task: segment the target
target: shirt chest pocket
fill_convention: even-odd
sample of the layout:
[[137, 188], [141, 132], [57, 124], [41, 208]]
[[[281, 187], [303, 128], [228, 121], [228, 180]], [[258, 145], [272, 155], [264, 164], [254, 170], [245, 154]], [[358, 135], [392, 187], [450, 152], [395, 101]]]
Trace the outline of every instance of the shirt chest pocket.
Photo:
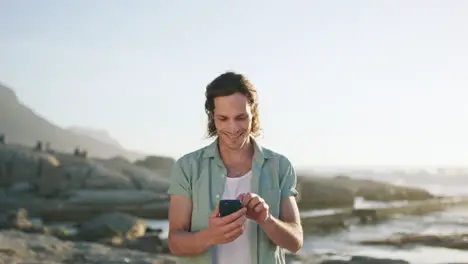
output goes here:
[[207, 182], [207, 177], [199, 177], [193, 182], [192, 189], [192, 214], [191, 231], [200, 231], [208, 226], [208, 220], [211, 213], [211, 202], [212, 198], [210, 195], [209, 182]]
[[280, 213], [281, 192], [281, 191], [277, 189], [270, 189], [263, 192], [262, 197], [269, 206], [270, 212], [274, 217], [278, 218]]
[[267, 161], [269, 162], [264, 166], [264, 170], [262, 174], [261, 180], [261, 196], [269, 206], [270, 212], [274, 217], [279, 218], [280, 211], [281, 205], [281, 193], [279, 176], [278, 171], [279, 171], [278, 160], [275, 159]]

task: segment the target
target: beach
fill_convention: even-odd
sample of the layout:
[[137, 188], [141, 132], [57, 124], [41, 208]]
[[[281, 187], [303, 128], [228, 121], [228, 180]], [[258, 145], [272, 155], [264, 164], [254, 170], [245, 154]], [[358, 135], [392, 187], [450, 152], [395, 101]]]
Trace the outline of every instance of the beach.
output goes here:
[[[0, 257], [7, 261], [39, 261], [43, 255], [45, 263], [68, 261], [72, 263], [99, 263], [106, 251], [119, 256], [135, 256], [124, 263], [174, 263], [167, 245], [168, 222], [167, 217], [169, 172], [153, 164], [161, 160], [153, 158], [134, 162], [121, 158], [100, 159], [12, 144], [0, 144], [0, 232], [4, 238], [0, 242]], [[320, 264], [362, 264], [366, 263], [387, 264], [443, 264], [468, 262], [468, 242], [462, 234], [468, 234], [468, 216], [465, 175], [440, 176], [428, 174], [380, 174], [376, 172], [364, 175], [356, 175], [352, 173], [327, 175], [318, 173], [305, 174], [301, 172], [298, 176], [298, 202], [304, 229], [304, 246], [297, 254], [287, 254], [289, 263]], [[40, 248], [36, 243], [50, 243], [50, 248], [64, 248], [57, 251]], [[25, 247], [22, 251], [15, 251], [11, 240]], [[76, 262], [75, 255], [88, 256]], [[96, 249], [92, 255], [86, 248]], [[109, 261], [101, 263], [121, 263]]]
[[[366, 256], [376, 258], [386, 258], [406, 261], [412, 264], [435, 264], [458, 263], [468, 263], [468, 250], [456, 249], [418, 245], [399, 247], [383, 246], [361, 245], [357, 242], [372, 239], [382, 239], [396, 235], [407, 234], [419, 234], [423, 235], [432, 234], [468, 234], [468, 207], [455, 207], [445, 211], [430, 213], [423, 216], [402, 216], [394, 219], [371, 225], [352, 225], [343, 230], [339, 230], [324, 234], [316, 235], [306, 234], [303, 247], [298, 253], [308, 256], [326, 256], [331, 259], [339, 259], [348, 260], [353, 256]], [[166, 220], [150, 220], [148, 225], [166, 230], [168, 225]], [[318, 211], [317, 214], [324, 213], [328, 213], [325, 211]], [[162, 233], [163, 237], [168, 233]]]
[[[311, 263], [315, 264], [328, 263], [323, 261], [346, 261], [338, 263], [366, 263], [385, 264], [389, 263], [432, 264], [468, 263], [468, 243], [465, 244], [465, 249], [448, 248], [443, 246], [430, 246], [416, 243], [409, 245], [368, 245], [359, 243], [363, 241], [382, 240], [390, 237], [406, 235], [468, 234], [468, 206], [456, 206], [443, 211], [432, 212], [422, 216], [402, 216], [372, 224], [363, 224], [355, 223], [343, 228], [318, 234], [305, 234], [304, 246], [297, 254], [299, 260], [294, 260], [288, 255], [289, 263]], [[23, 253], [13, 253], [9, 250], [13, 247], [14, 243], [33, 243], [32, 250], [41, 250], [35, 255], [29, 256], [37, 261], [27, 263], [50, 263], [48, 262], [40, 262], [38, 255], [45, 254], [42, 250], [49, 252], [50, 256], [43, 258], [49, 261], [54, 261], [58, 263], [175, 263], [176, 259], [171, 256], [169, 252], [162, 250], [148, 250], [148, 245], [140, 245], [136, 248], [129, 249], [124, 246], [103, 241], [97, 243], [63, 239], [63, 241], [44, 234], [34, 235], [29, 232], [19, 233], [10, 229], [1, 231], [0, 238], [0, 259], [12, 260], [12, 255], [20, 261]], [[158, 237], [163, 241], [167, 238], [168, 221], [146, 219], [148, 233], [156, 231]], [[63, 228], [71, 235], [79, 233], [81, 228], [74, 227], [72, 223], [56, 223], [48, 227]], [[362, 199], [358, 199], [360, 207], [368, 207], [383, 208], [387, 206], [395, 206], [394, 202], [389, 204], [373, 202], [366, 203]], [[371, 258], [371, 262], [359, 261], [349, 261], [354, 257]], [[332, 213], [332, 210], [317, 210], [315, 216]], [[32, 219], [32, 223], [38, 226], [44, 225], [40, 219]], [[105, 254], [113, 254], [111, 259], [104, 261]], [[52, 254], [54, 248], [62, 249]], [[43, 246], [34, 246], [34, 243], [41, 243]], [[28, 242], [20, 241], [27, 238]]]

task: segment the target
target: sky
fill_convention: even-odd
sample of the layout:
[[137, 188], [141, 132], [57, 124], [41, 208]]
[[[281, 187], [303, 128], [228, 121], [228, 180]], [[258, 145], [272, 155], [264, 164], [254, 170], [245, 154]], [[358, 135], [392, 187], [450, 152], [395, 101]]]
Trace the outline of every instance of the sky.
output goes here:
[[0, 81], [14, 89], [21, 100], [41, 115], [62, 127], [79, 126], [106, 130], [128, 149], [177, 157], [208, 144], [204, 106], [204, 93], [206, 85], [219, 74], [231, 70], [245, 74], [258, 88], [263, 135], [258, 139], [261, 144], [286, 156], [297, 166], [468, 166], [468, 24], [468, 1], [397, 0], [367, 1], [330, 0], [316, 1], [178, 1], [70, 0], [66, 1], [0, 0]]

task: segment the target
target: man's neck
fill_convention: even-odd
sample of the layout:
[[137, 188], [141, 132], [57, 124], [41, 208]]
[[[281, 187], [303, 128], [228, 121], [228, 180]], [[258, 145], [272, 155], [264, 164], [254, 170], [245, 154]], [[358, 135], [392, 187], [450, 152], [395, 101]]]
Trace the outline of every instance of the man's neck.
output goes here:
[[222, 158], [226, 163], [226, 161], [231, 162], [235, 162], [240, 160], [244, 160], [247, 158], [252, 158], [254, 153], [254, 149], [252, 140], [249, 138], [247, 142], [239, 149], [235, 150], [229, 148], [224, 145], [223, 145], [221, 141], [219, 141], [219, 151]]

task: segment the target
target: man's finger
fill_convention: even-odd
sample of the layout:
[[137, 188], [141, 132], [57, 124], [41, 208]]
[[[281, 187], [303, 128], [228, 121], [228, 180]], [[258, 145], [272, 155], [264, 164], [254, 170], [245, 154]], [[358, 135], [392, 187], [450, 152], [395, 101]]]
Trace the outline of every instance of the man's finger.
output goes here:
[[236, 226], [236, 227], [227, 232], [224, 236], [227, 241], [230, 242], [234, 240], [242, 234], [244, 229], [243, 228], [243, 227]]
[[262, 202], [259, 202], [255, 207], [254, 205], [253, 210], [258, 213], [259, 212], [263, 211], [264, 210], [268, 209], [268, 205]]
[[211, 218], [215, 218], [219, 216], [219, 205], [217, 205], [215, 209], [210, 215]]
[[227, 233], [232, 231], [233, 230], [239, 229], [243, 229], [245, 222], [246, 218], [245, 216], [241, 216], [241, 217], [230, 223], [224, 227], [224, 233]]
[[248, 194], [244, 194], [242, 197], [242, 203], [245, 207], [250, 201], [250, 200], [254, 198], [255, 197], [256, 197], [255, 195], [251, 193], [246, 193]]
[[222, 217], [222, 219], [223, 223], [227, 224], [232, 222], [239, 218], [240, 217], [244, 216], [247, 210], [245, 207], [244, 207], [239, 210], [229, 215]]
[[245, 206], [249, 208], [253, 208], [258, 205], [258, 204], [262, 202], [258, 196], [255, 197], [251, 199], [250, 200]]

